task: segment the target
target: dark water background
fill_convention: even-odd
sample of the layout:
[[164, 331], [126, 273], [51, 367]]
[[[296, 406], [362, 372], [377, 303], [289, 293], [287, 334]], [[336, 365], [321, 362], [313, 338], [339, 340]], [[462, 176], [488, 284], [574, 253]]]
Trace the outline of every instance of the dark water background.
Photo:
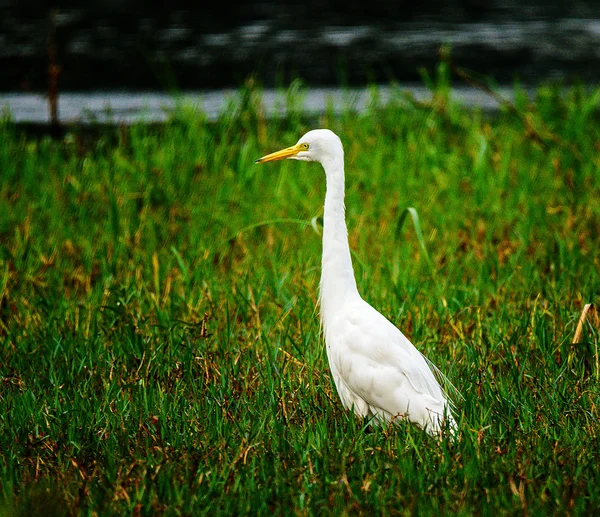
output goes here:
[[[285, 86], [298, 77], [308, 85], [304, 108], [319, 113], [331, 99], [337, 108], [350, 104], [362, 110], [368, 101], [365, 85], [398, 83], [420, 98], [426, 98], [421, 71], [432, 72], [439, 60], [440, 45], [450, 45], [453, 63], [509, 87], [517, 78], [527, 87], [552, 79], [568, 83], [577, 79], [592, 86], [600, 80], [600, 0], [569, 1], [509, 0], [462, 0], [440, 1], [338, 0], [306, 2], [179, 2], [175, 5], [112, 0], [62, 3], [60, 9], [49, 8], [46, 2], [27, 0], [0, 0], [0, 109], [8, 110], [17, 122], [45, 123], [51, 117], [48, 102], [50, 60], [57, 68], [58, 116], [61, 122], [94, 121], [127, 123], [142, 117], [150, 121], [162, 121], [177, 102], [172, 93], [181, 93], [186, 101], [197, 104], [213, 119], [236, 95], [235, 90], [251, 76], [266, 89], [265, 102], [267, 114], [278, 113], [285, 101], [272, 87]], [[455, 76], [456, 96], [466, 104], [493, 110], [497, 104]]]
[[308, 2], [179, 2], [173, 7], [158, 3], [108, 0], [85, 3], [64, 2], [56, 12], [40, 1], [0, 0], [0, 91], [45, 91], [48, 83], [48, 43], [54, 38], [61, 91], [211, 89], [239, 86], [251, 73], [266, 86], [285, 84], [297, 76], [311, 86], [364, 85], [368, 83], [411, 82], [420, 81], [419, 68], [432, 69], [437, 61], [440, 44], [450, 44], [455, 63], [494, 78], [501, 83], [510, 83], [517, 77], [529, 84], [549, 79], [579, 79], [595, 83], [600, 77], [600, 1], [472, 0], [437, 1], [339, 0]]

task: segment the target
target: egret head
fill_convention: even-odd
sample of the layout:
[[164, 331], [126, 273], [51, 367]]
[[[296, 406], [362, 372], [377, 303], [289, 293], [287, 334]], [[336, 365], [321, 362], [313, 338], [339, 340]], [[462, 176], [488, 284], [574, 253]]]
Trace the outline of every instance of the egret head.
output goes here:
[[310, 131], [300, 138], [296, 145], [273, 153], [265, 156], [257, 160], [256, 163], [263, 163], [271, 161], [286, 159], [292, 159], [306, 161], [313, 161], [321, 163], [343, 158], [343, 147], [341, 141], [337, 135], [328, 129], [317, 129]]

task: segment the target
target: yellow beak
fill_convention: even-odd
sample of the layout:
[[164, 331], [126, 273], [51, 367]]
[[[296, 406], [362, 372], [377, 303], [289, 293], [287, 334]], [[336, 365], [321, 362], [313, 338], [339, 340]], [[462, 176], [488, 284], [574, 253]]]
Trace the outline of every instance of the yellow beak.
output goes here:
[[255, 163], [264, 163], [272, 161], [280, 160], [292, 157], [296, 155], [303, 150], [299, 145], [294, 145], [294, 146], [286, 148], [282, 150], [269, 154], [258, 159]]

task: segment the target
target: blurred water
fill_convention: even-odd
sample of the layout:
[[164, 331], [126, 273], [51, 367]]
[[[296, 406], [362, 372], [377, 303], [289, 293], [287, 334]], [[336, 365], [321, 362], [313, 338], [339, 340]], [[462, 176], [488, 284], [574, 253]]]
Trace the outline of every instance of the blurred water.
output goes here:
[[[189, 105], [203, 111], [209, 120], [214, 120], [222, 113], [236, 109], [243, 102], [242, 93], [233, 89], [215, 91], [187, 92], [177, 96], [161, 93], [94, 92], [90, 93], [62, 93], [59, 99], [59, 118], [61, 123], [96, 123], [129, 124], [137, 121], [154, 122], [164, 122], [178, 105]], [[330, 108], [338, 113], [347, 108], [364, 113], [372, 99], [372, 92], [366, 88], [317, 88], [303, 90], [298, 99], [302, 100], [301, 104], [293, 107], [309, 114], [319, 114]], [[49, 106], [45, 96], [37, 94], [0, 94], [0, 110], [9, 114], [15, 122], [43, 124], [49, 122]], [[491, 96], [477, 89], [466, 87], [452, 89], [452, 98], [467, 107], [478, 107], [486, 111], [498, 110], [498, 104]], [[384, 104], [400, 94], [412, 96], [417, 101], [429, 101], [432, 93], [424, 87], [415, 85], [394, 89], [388, 86], [377, 87], [378, 101]], [[286, 115], [286, 92], [281, 90], [267, 89], [261, 93], [263, 110], [266, 117]], [[512, 99], [512, 89], [504, 87], [497, 90], [506, 99]]]
[[[600, 82], [600, 2], [589, 0], [571, 2], [522, 0], [466, 1], [417, 5], [381, 1], [388, 11], [369, 17], [359, 15], [372, 2], [348, 3], [341, 11], [333, 11], [331, 0], [307, 9], [302, 4], [265, 1], [259, 4], [213, 6], [224, 12], [221, 19], [212, 18], [202, 11], [169, 10], [156, 12], [128, 1], [120, 11], [98, 2], [93, 9], [61, 9], [54, 18], [57, 61], [61, 67], [59, 86], [66, 91], [97, 90], [186, 90], [215, 89], [238, 86], [252, 73], [266, 86], [285, 84], [298, 76], [312, 86], [348, 85], [358, 86], [370, 83], [419, 82], [419, 68], [432, 69], [439, 60], [438, 51], [441, 45], [450, 45], [455, 64], [492, 77], [499, 82], [511, 83], [516, 76], [529, 85], [550, 79], [580, 78], [587, 82]], [[47, 68], [50, 11], [17, 9], [16, 0], [8, 0], [8, 9], [0, 1], [0, 91], [44, 91], [48, 85]], [[466, 5], [479, 6], [481, 12], [473, 14], [463, 10]], [[318, 12], [330, 3], [328, 11]]]

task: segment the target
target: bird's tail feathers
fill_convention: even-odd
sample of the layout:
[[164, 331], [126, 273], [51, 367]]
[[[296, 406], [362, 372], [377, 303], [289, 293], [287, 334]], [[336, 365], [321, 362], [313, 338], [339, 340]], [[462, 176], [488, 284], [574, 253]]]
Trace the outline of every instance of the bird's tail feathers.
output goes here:
[[455, 400], [464, 400], [464, 398], [459, 391], [434, 363], [421, 353], [423, 358], [424, 358], [441, 387], [449, 406], [452, 411], [456, 410]]

